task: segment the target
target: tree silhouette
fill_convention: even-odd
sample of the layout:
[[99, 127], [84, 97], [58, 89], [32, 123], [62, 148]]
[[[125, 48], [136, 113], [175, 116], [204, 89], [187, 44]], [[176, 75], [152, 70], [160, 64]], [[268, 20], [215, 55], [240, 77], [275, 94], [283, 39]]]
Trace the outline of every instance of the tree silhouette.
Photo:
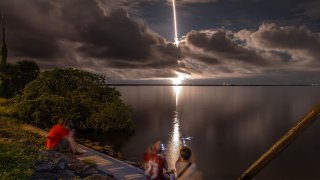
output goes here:
[[26, 85], [33, 80], [39, 75], [39, 68], [37, 64], [35, 62], [31, 61], [23, 60], [25, 61], [20, 61], [13, 65], [9, 64], [7, 64], [3, 67], [1, 72], [0, 73], [0, 97], [10, 98], [18, 94], [22, 93], [23, 90]]

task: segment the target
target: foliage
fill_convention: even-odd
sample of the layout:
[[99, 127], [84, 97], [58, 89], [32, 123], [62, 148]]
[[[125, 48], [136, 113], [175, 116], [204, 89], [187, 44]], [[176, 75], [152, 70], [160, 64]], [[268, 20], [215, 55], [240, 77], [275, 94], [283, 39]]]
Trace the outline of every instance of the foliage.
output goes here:
[[26, 84], [33, 80], [38, 76], [39, 72], [39, 68], [37, 64], [32, 61], [23, 60], [25, 61], [20, 61], [13, 65], [9, 64], [4, 65], [1, 69], [0, 74], [0, 97], [4, 97], [8, 98], [13, 97], [23, 91], [24, 88]]
[[43, 145], [45, 139], [37, 135], [29, 132], [23, 131], [19, 125], [16, 120], [0, 117], [0, 175], [1, 179], [30, 179], [34, 171], [33, 166], [34, 162], [43, 158], [38, 152]]
[[14, 115], [15, 113], [16, 115], [16, 109], [14, 105], [15, 99], [15, 98], [10, 99], [0, 98], [0, 116], [5, 116], [9, 117]]
[[6, 45], [4, 44], [3, 43], [0, 54], [1, 56], [1, 62], [0, 67], [4, 66], [6, 63], [8, 55], [8, 50]]
[[105, 131], [112, 130], [133, 130], [133, 122], [129, 117], [130, 109], [120, 98], [120, 93], [114, 88], [108, 87], [103, 76], [85, 71], [70, 68], [68, 69], [56, 69], [49, 71], [42, 72], [38, 78], [28, 84], [25, 88], [21, 97], [17, 98], [16, 108], [17, 116], [24, 121], [43, 127], [49, 127], [57, 122], [54, 121], [55, 117], [62, 117], [68, 120], [78, 129], [92, 129]]

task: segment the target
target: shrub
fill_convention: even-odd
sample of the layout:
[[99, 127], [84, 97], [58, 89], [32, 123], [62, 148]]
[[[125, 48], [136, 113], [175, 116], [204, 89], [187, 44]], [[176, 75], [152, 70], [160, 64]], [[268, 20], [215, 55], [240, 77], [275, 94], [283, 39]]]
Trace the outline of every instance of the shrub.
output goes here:
[[130, 118], [130, 107], [124, 104], [120, 97], [120, 93], [114, 88], [108, 87], [103, 76], [92, 73], [86, 71], [68, 68], [69, 69], [56, 69], [49, 71], [42, 72], [37, 78], [26, 86], [20, 98], [16, 98], [17, 100], [16, 106], [17, 110], [17, 116], [24, 121], [43, 127], [49, 127], [53, 125], [55, 117], [62, 117], [70, 121], [77, 129], [85, 129], [92, 128], [92, 129], [105, 131], [112, 130], [133, 130], [133, 122]]

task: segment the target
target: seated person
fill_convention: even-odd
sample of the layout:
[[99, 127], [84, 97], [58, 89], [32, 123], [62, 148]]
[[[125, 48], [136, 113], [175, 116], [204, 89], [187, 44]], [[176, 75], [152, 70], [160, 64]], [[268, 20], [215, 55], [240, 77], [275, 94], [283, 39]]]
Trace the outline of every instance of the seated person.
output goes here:
[[197, 171], [197, 167], [196, 167], [195, 163], [190, 162], [191, 152], [191, 150], [187, 147], [182, 147], [180, 150], [180, 157], [175, 166], [176, 168], [176, 175], [177, 179], [182, 180], [190, 180], [199, 179], [199, 175]]
[[70, 131], [68, 128], [68, 122], [61, 118], [58, 121], [58, 123], [52, 127], [48, 133], [47, 139], [45, 145], [47, 149], [49, 149], [59, 151], [70, 151], [74, 154], [79, 154], [76, 149], [75, 144], [74, 137], [73, 139], [74, 133], [76, 131], [72, 130]]
[[145, 155], [145, 173], [147, 177], [148, 180], [164, 180], [166, 179], [163, 173], [164, 173], [164, 170], [167, 170], [167, 163], [165, 158], [161, 150], [161, 142], [159, 141], [155, 143]]

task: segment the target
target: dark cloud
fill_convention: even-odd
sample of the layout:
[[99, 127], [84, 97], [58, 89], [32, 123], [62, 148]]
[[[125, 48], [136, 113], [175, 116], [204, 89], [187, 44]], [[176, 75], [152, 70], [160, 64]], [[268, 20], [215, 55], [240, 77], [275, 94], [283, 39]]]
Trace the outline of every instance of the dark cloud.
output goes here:
[[249, 49], [245, 47], [241, 46], [234, 41], [234, 38], [232, 33], [222, 29], [217, 30], [197, 31], [192, 31], [186, 35], [186, 44], [190, 50], [196, 48], [203, 50], [206, 55], [206, 53], [215, 56], [214, 58], [210, 57], [203, 57], [199, 59], [204, 61], [208, 61], [213, 60], [211, 62], [228, 60], [232, 60], [239, 61], [256, 65], [266, 65], [267, 61], [253, 49]]
[[206, 63], [210, 65], [211, 64], [220, 64], [221, 62], [217, 59], [213, 57], [199, 56], [194, 58], [202, 62]]
[[320, 33], [313, 33], [305, 27], [298, 27], [292, 26], [280, 27], [275, 24], [264, 24], [260, 26], [258, 31], [253, 34], [255, 41], [260, 45], [272, 49], [279, 49], [300, 50], [304, 50], [316, 55], [320, 58]]
[[[8, 35], [8, 44], [11, 57], [18, 58], [31, 58], [43, 63], [39, 64], [46, 67], [53, 67], [50, 63], [60, 66], [69, 65], [74, 67], [103, 65], [107, 68], [123, 68], [127, 69], [152, 68], [166, 68], [173, 69], [178, 68], [177, 62], [182, 56], [180, 49], [168, 42], [158, 34], [153, 32], [140, 20], [132, 20], [125, 9], [115, 9], [107, 4], [100, 0], [93, 1], [81, 0], [59, 1], [49, 1], [31, 0], [27, 2], [21, 2], [17, 0], [5, 0], [0, 2], [0, 8], [6, 10], [2, 12], [5, 15]], [[124, 1], [116, 7], [132, 6], [133, 1]], [[108, 3], [116, 4], [116, 1]], [[88, 60], [92, 61], [90, 64]]]
[[57, 21], [54, 20], [51, 16], [53, 4], [49, 2], [43, 1], [32, 1], [28, 2], [28, 5], [23, 6], [22, 2], [15, 0], [5, 0], [0, 2], [0, 6], [3, 14], [5, 18], [5, 23], [7, 27], [7, 43], [9, 47], [9, 55], [14, 56], [18, 56], [37, 58], [53, 58], [58, 57], [61, 52], [57, 41], [58, 34], [61, 33], [59, 29], [56, 25]]
[[270, 51], [275, 50], [281, 53], [291, 59], [293, 58], [298, 62], [311, 60], [315, 61], [319, 61], [320, 57], [320, 33], [316, 33], [312, 32], [304, 26], [296, 27], [298, 26], [279, 26], [273, 23], [265, 23], [260, 26], [258, 30], [254, 32], [245, 30], [241, 31], [238, 35], [241, 39], [245, 40], [248, 45], [257, 49], [262, 49], [265, 51]]
[[[77, 40], [81, 42], [81, 46], [78, 48], [79, 52], [86, 57], [93, 58], [100, 60], [109, 61], [108, 65], [116, 67], [129, 68], [136, 67], [140, 68], [154, 66], [166, 66], [175, 65], [180, 57], [181, 59], [181, 53], [179, 49], [175, 47], [157, 34], [148, 29], [142, 21], [135, 21], [130, 18], [126, 10], [120, 9], [112, 10], [107, 14], [99, 8], [99, 3], [91, 3], [91, 6], [87, 6], [86, 3], [79, 3], [75, 4], [71, 3], [64, 6], [63, 16], [67, 18], [77, 31], [79, 37]], [[82, 12], [89, 8], [94, 12], [90, 15], [86, 16], [79, 21], [75, 19], [83, 16]], [[67, 10], [72, 6], [72, 11]], [[120, 62], [114, 62], [112, 61], [120, 60]], [[125, 67], [126, 62], [129, 64]]]
[[297, 15], [302, 15], [313, 20], [319, 20], [320, 18], [320, 1], [315, 0], [315, 1], [308, 2], [304, 2], [303, 5], [302, 3], [298, 9], [300, 10], [300, 13]]

